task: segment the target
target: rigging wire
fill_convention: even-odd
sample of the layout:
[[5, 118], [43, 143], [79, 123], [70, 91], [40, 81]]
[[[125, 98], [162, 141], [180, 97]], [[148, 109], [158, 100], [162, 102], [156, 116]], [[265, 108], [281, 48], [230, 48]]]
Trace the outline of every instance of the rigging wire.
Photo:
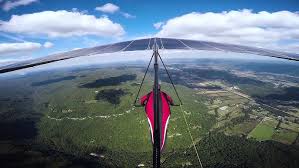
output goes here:
[[[189, 125], [188, 123], [182, 107], [183, 104], [181, 99], [176, 89], [169, 72], [167, 69], [167, 68], [159, 53], [157, 53], [159, 58], [161, 61], [167, 74], [170, 81], [174, 90], [175, 90], [176, 95], [178, 98], [180, 102], [180, 109], [184, 119], [190, 138], [192, 142], [193, 147], [196, 153], [197, 158], [201, 168], [203, 168], [201, 160], [199, 156], [198, 151], [195, 144], [193, 137], [190, 130]], [[153, 53], [150, 60], [145, 73], [143, 77], [142, 81], [138, 90], [138, 92], [135, 99], [134, 104], [136, 107], [136, 104], [138, 97], [140, 93], [141, 88], [143, 84], [148, 71], [150, 65], [152, 61], [154, 55]]]
[[187, 122], [187, 120], [182, 107], [182, 103], [180, 106], [180, 108], [181, 112], [184, 118], [185, 123], [189, 134], [193, 145], [193, 147], [196, 153], [197, 157], [198, 160], [201, 167], [202, 168], [203, 168], [201, 160], [199, 156], [198, 151], [195, 144], [193, 137], [190, 130], [189, 125]]
[[165, 65], [163, 60], [162, 59], [159, 53], [158, 54], [158, 55], [163, 65], [166, 72], [171, 83], [173, 88], [174, 88], [176, 95], [177, 96], [179, 100], [181, 105], [182, 105], [182, 101], [178, 94], [178, 93], [175, 87], [169, 72], [168, 71]]
[[169, 80], [170, 80], [173, 87], [178, 98], [180, 102], [180, 109], [184, 119], [189, 135], [192, 142], [192, 144], [197, 156], [197, 158], [201, 168], [203, 168], [201, 160], [199, 156], [198, 151], [195, 144], [193, 137], [190, 130], [189, 125], [187, 121], [186, 117], [183, 110], [182, 105], [183, 105], [181, 100], [175, 87], [169, 72], [168, 71], [164, 63], [164, 62], [161, 57], [159, 53], [158, 54], [158, 55], [163, 65], [165, 70], [167, 73]]
[[146, 76], [150, 65], [152, 61], [154, 54], [152, 54], [150, 61], [148, 65], [145, 73], [143, 77], [142, 81], [138, 90], [138, 92], [135, 99], [134, 104], [135, 107], [136, 105], [136, 104], [138, 97], [140, 93], [140, 91]]

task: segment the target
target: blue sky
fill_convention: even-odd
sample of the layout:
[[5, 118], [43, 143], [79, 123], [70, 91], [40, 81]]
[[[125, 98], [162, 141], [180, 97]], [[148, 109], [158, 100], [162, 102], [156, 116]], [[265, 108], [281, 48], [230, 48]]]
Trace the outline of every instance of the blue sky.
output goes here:
[[[201, 0], [173, 0], [169, 1], [121, 0], [112, 1], [92, 0], [0, 0], [0, 63], [6, 61], [33, 58], [59, 52], [88, 47], [119, 41], [151, 36], [172, 37], [188, 38], [192, 39], [225, 42], [269, 48], [293, 52], [297, 52], [299, 48], [299, 17], [298, 13], [299, 9], [299, 0], [274, 0], [270, 1], [252, 0], [211, 0], [207, 1]], [[110, 4], [110, 7], [104, 8], [104, 4]], [[19, 16], [13, 19], [13, 15]]]

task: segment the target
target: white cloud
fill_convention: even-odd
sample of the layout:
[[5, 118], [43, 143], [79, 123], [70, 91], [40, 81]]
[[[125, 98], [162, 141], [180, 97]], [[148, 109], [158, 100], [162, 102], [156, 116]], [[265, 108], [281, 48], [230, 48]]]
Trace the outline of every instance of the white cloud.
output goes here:
[[15, 0], [13, 1], [6, 1], [2, 7], [2, 8], [4, 11], [8, 11], [15, 8], [19, 6], [25, 6], [38, 1], [39, 0]]
[[128, 19], [132, 18], [136, 18], [136, 16], [130, 14], [125, 12], [121, 12], [121, 13], [124, 17]]
[[160, 29], [163, 24], [164, 26], [164, 22], [156, 22], [158, 23], [154, 23], [153, 25], [156, 29]]
[[194, 12], [190, 13], [170, 19], [162, 26], [160, 31], [156, 34], [157, 36], [166, 37], [185, 38], [190, 39], [214, 41], [219, 42], [234, 43], [248, 45], [261, 46], [261, 47], [277, 45], [284, 45], [284, 41], [293, 42], [298, 41], [299, 37], [299, 14], [295, 12], [281, 11], [271, 13], [269, 12], [263, 11], [255, 13], [250, 10], [244, 9], [244, 10], [215, 13], [211, 12], [205, 13], [200, 13]]
[[81, 11], [77, 8], [72, 8], [72, 10], [70, 11], [74, 12], [78, 12], [82, 14], [88, 14], [88, 10], [83, 10]]
[[117, 37], [121, 36], [125, 33], [123, 28], [120, 24], [112, 22], [108, 17], [103, 16], [98, 18], [94, 16], [78, 12], [71, 12], [63, 10], [57, 11], [45, 11], [36, 13], [19, 15], [13, 15], [9, 21], [1, 21], [0, 27], [0, 31], [15, 33], [19, 33], [33, 35], [46, 35], [50, 37], [61, 37], [78, 36], [89, 35], [104, 36], [108, 37], [110, 36]]
[[10, 58], [0, 59], [0, 63], [2, 67], [3, 66], [18, 62], [23, 61], [29, 60], [34, 58], [31, 56], [22, 56], [20, 57], [14, 58]]
[[54, 44], [50, 42], [46, 41], [48, 42], [45, 42], [43, 46], [46, 48], [50, 48], [54, 46]]
[[0, 32], [0, 36], [4, 37], [5, 38], [19, 42], [28, 42], [19, 37], [15, 36], [14, 36]]
[[104, 5], [99, 7], [96, 7], [95, 10], [103, 12], [112, 14], [113, 13], [117, 12], [119, 9], [120, 8], [116, 5], [111, 3], [108, 3]]
[[35, 51], [42, 48], [50, 48], [54, 46], [54, 44], [48, 41], [43, 44], [43, 45], [39, 43], [33, 42], [29, 42], [25, 41], [27, 42], [8, 43], [0, 43], [0, 56], [3, 55], [19, 54], [25, 52], [30, 52]]
[[117, 12], [118, 12], [123, 16], [128, 19], [135, 18], [137, 17], [126, 12], [120, 11], [120, 7], [116, 5], [111, 3], [108, 3], [104, 5], [99, 7], [96, 7], [95, 10], [100, 11], [106, 13], [113, 14]]
[[74, 50], [78, 50], [83, 48], [73, 48], [72, 51]]
[[0, 55], [3, 54], [13, 54], [21, 52], [26, 52], [35, 50], [40, 49], [42, 45], [38, 43], [28, 42], [25, 42], [21, 43], [0, 43]]

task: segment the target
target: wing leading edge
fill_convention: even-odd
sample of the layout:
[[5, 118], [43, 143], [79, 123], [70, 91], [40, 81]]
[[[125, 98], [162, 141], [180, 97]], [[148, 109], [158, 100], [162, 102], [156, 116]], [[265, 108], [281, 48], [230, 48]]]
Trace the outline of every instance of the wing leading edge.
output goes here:
[[36, 66], [50, 63], [69, 59], [79, 57], [101, 54], [110, 53], [130, 51], [150, 50], [155, 43], [161, 49], [171, 50], [171, 49], [194, 50], [206, 50], [213, 51], [230, 52], [251, 54], [272, 57], [296, 61], [299, 61], [299, 54], [289, 53], [259, 48], [237, 45], [220, 43], [203, 41], [189, 40], [182, 39], [160, 38], [148, 38], [146, 39], [134, 40], [105, 45], [95, 47], [76, 50], [71, 51], [52, 55], [45, 57], [29, 60], [7, 65], [0, 67], [0, 73], [4, 73]]

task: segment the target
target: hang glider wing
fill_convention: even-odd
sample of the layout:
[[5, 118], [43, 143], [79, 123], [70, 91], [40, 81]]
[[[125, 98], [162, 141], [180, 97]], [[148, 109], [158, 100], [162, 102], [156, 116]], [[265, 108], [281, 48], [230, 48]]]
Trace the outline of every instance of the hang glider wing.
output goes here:
[[78, 57], [110, 53], [130, 51], [147, 50], [151, 50], [151, 49], [155, 43], [160, 49], [172, 50], [170, 49], [195, 50], [203, 50], [216, 51], [229, 52], [244, 53], [265, 56], [298, 61], [299, 61], [299, 54], [288, 53], [265, 49], [245, 46], [229, 44], [211, 42], [180, 39], [162, 38], [148, 38], [146, 39], [135, 40], [122, 42], [106, 45], [89, 48], [75, 50], [67, 52], [52, 55], [45, 57], [24, 61], [3, 66], [0, 66], [0, 73], [4, 73], [17, 70], [36, 66], [73, 58]]

